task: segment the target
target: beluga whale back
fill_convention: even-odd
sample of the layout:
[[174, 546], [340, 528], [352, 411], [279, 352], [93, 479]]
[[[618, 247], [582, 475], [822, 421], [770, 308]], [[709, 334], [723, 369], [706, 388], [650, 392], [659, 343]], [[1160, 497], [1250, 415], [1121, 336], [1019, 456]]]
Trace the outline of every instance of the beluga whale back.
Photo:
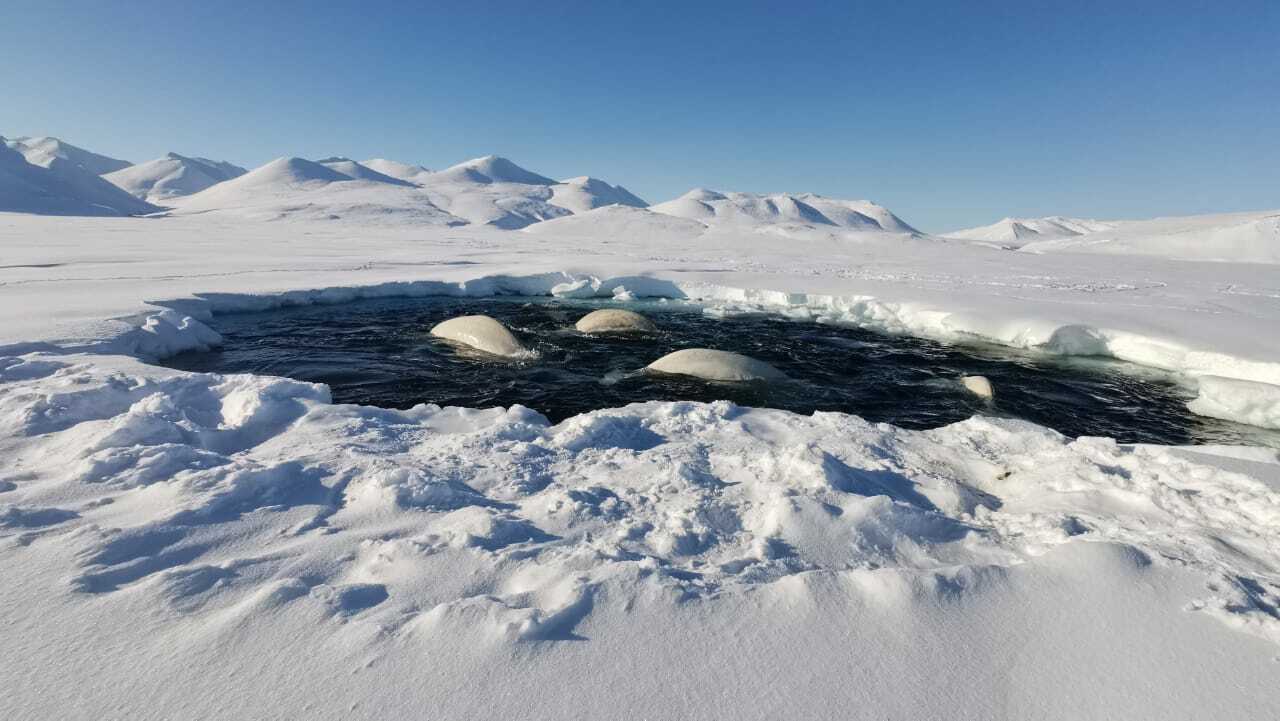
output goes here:
[[690, 376], [713, 381], [779, 381], [787, 378], [781, 371], [762, 361], [743, 355], [726, 351], [701, 348], [677, 350], [647, 365], [647, 370], [665, 373]]
[[594, 310], [582, 318], [576, 323], [575, 327], [579, 332], [587, 333], [653, 332], [657, 330], [655, 324], [641, 314], [629, 310], [613, 308]]
[[527, 348], [501, 323], [492, 317], [484, 315], [472, 315], [453, 318], [435, 325], [430, 332], [433, 336], [448, 340], [497, 356], [518, 358], [532, 356], [533, 352]]

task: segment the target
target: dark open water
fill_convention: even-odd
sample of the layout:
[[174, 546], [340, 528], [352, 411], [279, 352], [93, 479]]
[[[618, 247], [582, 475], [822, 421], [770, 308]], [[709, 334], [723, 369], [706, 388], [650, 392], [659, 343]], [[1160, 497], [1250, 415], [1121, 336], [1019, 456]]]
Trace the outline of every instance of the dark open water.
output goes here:
[[[1280, 433], [1195, 416], [1184, 407], [1195, 393], [1172, 376], [1102, 359], [1067, 359], [991, 346], [963, 346], [765, 316], [720, 319], [707, 317], [696, 307], [678, 303], [629, 303], [659, 324], [659, 333], [636, 336], [587, 337], [571, 329], [578, 318], [593, 309], [619, 303], [499, 298], [374, 299], [336, 306], [315, 306], [216, 317], [214, 325], [226, 341], [220, 349], [172, 356], [164, 365], [185, 370], [269, 374], [329, 384], [336, 402], [406, 408], [419, 403], [481, 407], [521, 403], [557, 421], [585, 411], [647, 400], [730, 400], [742, 405], [776, 407], [807, 414], [815, 410], [841, 411], [914, 429], [939, 427], [980, 413], [1028, 419], [1071, 436], [1100, 435], [1126, 442], [1177, 443], [1245, 443], [1280, 447]], [[717, 383], [635, 372], [664, 354], [685, 347], [711, 347], [765, 359], [794, 380], [774, 385]], [[453, 316], [483, 313], [498, 318], [541, 355], [538, 360], [515, 362], [478, 355], [429, 336], [432, 325]], [[964, 375], [986, 375], [997, 390], [992, 404], [967, 393], [957, 380]]]

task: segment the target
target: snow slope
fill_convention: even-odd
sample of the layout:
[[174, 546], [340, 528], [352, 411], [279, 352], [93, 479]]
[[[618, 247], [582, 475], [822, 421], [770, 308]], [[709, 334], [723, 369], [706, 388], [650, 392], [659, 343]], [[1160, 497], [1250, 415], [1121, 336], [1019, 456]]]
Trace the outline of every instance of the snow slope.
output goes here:
[[1078, 236], [1096, 232], [1114, 230], [1118, 223], [1058, 216], [1050, 216], [1042, 218], [1005, 218], [992, 225], [944, 233], [945, 237], [986, 242], [1000, 247], [1015, 248], [1038, 241]]
[[171, 198], [199, 192], [218, 183], [244, 175], [248, 171], [230, 163], [169, 153], [163, 157], [105, 174], [104, 178], [138, 198], [160, 204]]
[[782, 193], [767, 195], [733, 192], [727, 193], [697, 188], [676, 199], [651, 206], [654, 212], [695, 220], [710, 225], [729, 225], [741, 227], [781, 224], [812, 226], [831, 226], [850, 229], [904, 233], [917, 232], [886, 209], [871, 202], [830, 199], [813, 194], [792, 194]]
[[40, 157], [42, 164], [31, 163], [8, 142], [0, 143], [0, 211], [52, 215], [112, 216], [151, 213], [160, 209], [138, 199], [72, 161], [61, 156], [51, 155]]
[[101, 175], [129, 167], [132, 163], [91, 152], [53, 137], [18, 137], [4, 141], [9, 147], [23, 154], [29, 162], [46, 168], [57, 158], [83, 168], [90, 174]]

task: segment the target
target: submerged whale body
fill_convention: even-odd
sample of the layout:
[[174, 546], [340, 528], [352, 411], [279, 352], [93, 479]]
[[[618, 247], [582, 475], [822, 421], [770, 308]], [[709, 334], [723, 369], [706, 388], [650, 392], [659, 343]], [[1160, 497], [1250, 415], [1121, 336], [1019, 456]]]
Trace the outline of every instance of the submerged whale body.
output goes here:
[[575, 326], [579, 332], [588, 333], [647, 332], [657, 331], [655, 324], [639, 313], [623, 309], [610, 308], [597, 310], [589, 313], [578, 321]]
[[741, 354], [705, 348], [695, 348], [675, 351], [646, 366], [648, 370], [672, 374], [685, 375], [715, 381], [746, 381], [759, 380], [774, 381], [787, 379], [785, 374], [767, 363]]
[[500, 322], [490, 316], [482, 315], [471, 315], [452, 318], [436, 325], [430, 330], [431, 335], [458, 343], [494, 355], [509, 357], [518, 357], [531, 355], [530, 351]]

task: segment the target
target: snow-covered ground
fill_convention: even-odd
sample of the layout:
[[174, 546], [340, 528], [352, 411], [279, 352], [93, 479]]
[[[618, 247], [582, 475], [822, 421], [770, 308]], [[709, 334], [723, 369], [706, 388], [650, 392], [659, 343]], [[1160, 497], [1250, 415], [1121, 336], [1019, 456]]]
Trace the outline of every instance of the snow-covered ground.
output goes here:
[[[147, 360], [216, 342], [216, 313], [379, 296], [533, 294], [688, 298], [718, 313], [764, 312], [958, 341], [985, 341], [1062, 353], [1109, 355], [1186, 374], [1200, 389], [1195, 412], [1280, 428], [1280, 287], [1264, 214], [1126, 224], [1114, 230], [1131, 251], [1104, 256], [1097, 245], [1008, 250], [924, 235], [873, 202], [699, 191], [650, 209], [623, 188], [585, 177], [559, 183], [490, 156], [437, 173], [394, 161], [282, 160], [173, 201], [174, 213], [153, 218], [69, 218], [0, 213], [0, 570], [0, 665], [6, 718], [471, 718], [1268, 718], [1280, 715], [1280, 459], [1271, 448], [1121, 446], [1102, 438], [1069, 439], [1026, 422], [978, 418], [928, 432], [906, 431], [841, 414], [802, 415], [722, 404], [652, 403], [594, 412], [553, 425], [529, 409], [384, 409], [330, 404], [326, 387], [279, 378], [179, 373]], [[1185, 233], [1170, 255], [1197, 252], [1204, 262], [1152, 257], [1160, 233]], [[1245, 224], [1255, 263], [1234, 263], [1230, 224]]]

